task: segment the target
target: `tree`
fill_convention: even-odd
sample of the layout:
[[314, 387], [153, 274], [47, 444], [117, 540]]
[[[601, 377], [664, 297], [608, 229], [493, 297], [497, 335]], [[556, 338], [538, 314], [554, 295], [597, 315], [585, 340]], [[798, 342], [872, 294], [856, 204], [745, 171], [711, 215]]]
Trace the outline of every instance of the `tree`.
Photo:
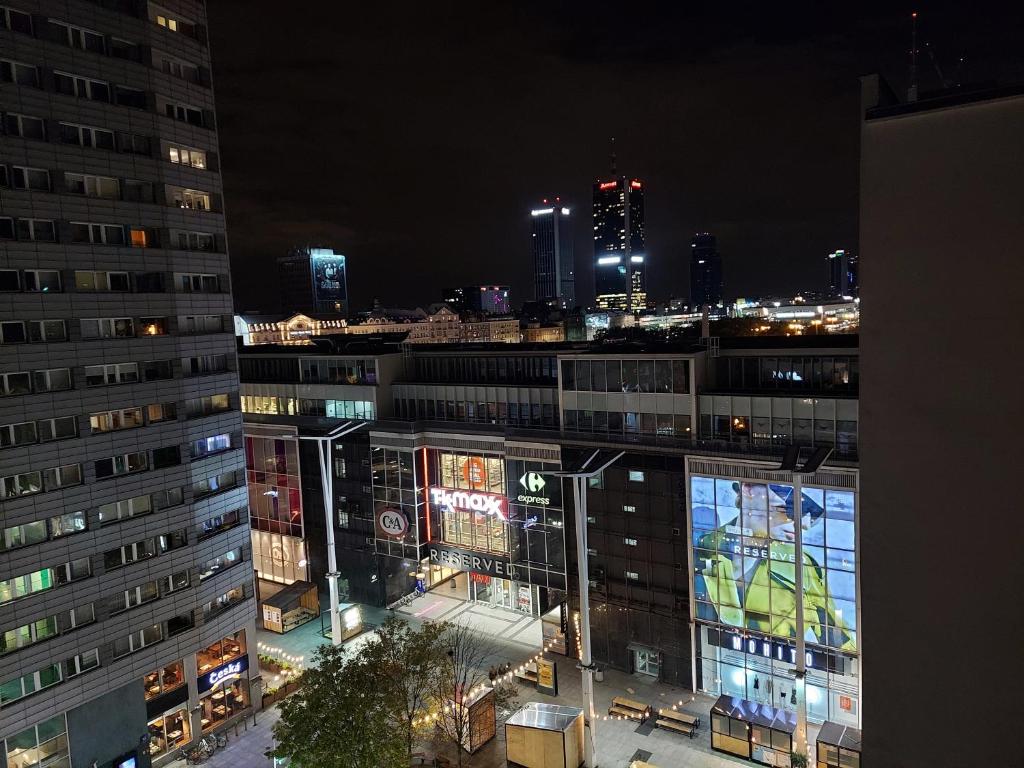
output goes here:
[[[439, 667], [433, 673], [432, 694], [436, 731], [441, 740], [455, 746], [458, 764], [462, 768], [464, 753], [463, 747], [470, 733], [470, 706], [476, 693], [484, 687], [492, 685], [487, 673], [489, 660], [494, 656], [494, 647], [465, 624], [446, 624], [440, 638], [444, 651]], [[515, 708], [516, 686], [498, 682], [494, 687], [495, 711]]]
[[393, 705], [381, 683], [380, 673], [361, 656], [346, 659], [343, 647], [323, 645], [315, 653], [313, 666], [302, 673], [300, 690], [280, 703], [281, 717], [273, 729], [277, 745], [268, 755], [290, 758], [296, 768], [377, 768], [407, 764], [405, 745], [395, 735], [392, 721]]
[[377, 637], [363, 647], [359, 657], [377, 672], [379, 685], [388, 702], [395, 731], [403, 735], [407, 754], [411, 759], [414, 746], [419, 739], [427, 734], [431, 702], [432, 683], [445, 657], [446, 647], [442, 641], [450, 626], [444, 623], [426, 623], [418, 630], [414, 630], [398, 618], [390, 617], [377, 630]]

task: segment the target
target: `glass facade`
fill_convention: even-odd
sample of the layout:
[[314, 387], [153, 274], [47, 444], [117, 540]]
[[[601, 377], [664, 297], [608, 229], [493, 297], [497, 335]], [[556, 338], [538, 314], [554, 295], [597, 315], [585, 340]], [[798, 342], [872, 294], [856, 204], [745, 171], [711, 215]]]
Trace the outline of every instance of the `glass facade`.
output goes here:
[[[797, 573], [795, 552], [794, 487], [784, 483], [748, 482], [727, 477], [690, 476], [690, 500], [695, 609], [698, 626], [698, 687], [714, 693], [724, 693], [788, 708], [796, 704], [793, 679], [797, 630], [795, 593]], [[859, 724], [855, 501], [855, 491], [805, 486], [802, 490], [802, 513], [804, 633], [806, 648], [808, 715], [812, 720]]]
[[339, 384], [367, 384], [372, 385], [377, 383], [377, 374], [376, 361], [372, 359], [326, 358], [302, 358], [300, 362], [300, 370], [302, 381], [306, 383]]
[[148, 729], [150, 738], [149, 753], [151, 757], [157, 757], [191, 741], [191, 732], [190, 721], [187, 707], [182, 706], [148, 722]]
[[416, 381], [427, 383], [492, 384], [498, 385], [521, 384], [531, 384], [552, 386], [557, 384], [557, 362], [554, 356], [533, 355], [529, 356], [511, 355], [454, 355], [450, 356], [419, 356], [415, 357]]
[[302, 538], [303, 530], [300, 473], [297, 440], [254, 436], [246, 435], [245, 442], [251, 528], [258, 530]]
[[529, 427], [558, 426], [557, 406], [553, 403], [530, 403], [495, 400], [437, 400], [429, 398], [411, 398], [395, 397], [394, 402], [395, 417], [412, 420], [419, 419], [497, 424]]
[[577, 358], [561, 360], [561, 389], [566, 391], [618, 392], [625, 393], [665, 393], [686, 394], [690, 393], [690, 361], [686, 359], [650, 359], [638, 360], [618, 359], [610, 360]]
[[857, 394], [859, 387], [859, 358], [855, 355], [831, 356], [720, 357], [715, 360], [716, 369], [715, 388], [721, 391], [745, 391], [749, 392], [786, 390], [807, 392], [812, 391]]

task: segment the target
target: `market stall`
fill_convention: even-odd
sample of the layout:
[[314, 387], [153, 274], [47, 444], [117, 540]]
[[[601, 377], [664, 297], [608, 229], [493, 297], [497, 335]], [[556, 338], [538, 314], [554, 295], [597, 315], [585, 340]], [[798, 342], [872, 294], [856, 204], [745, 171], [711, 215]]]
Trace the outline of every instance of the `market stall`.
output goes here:
[[547, 703], [531, 702], [512, 715], [506, 722], [506, 759], [510, 765], [522, 766], [526, 768], [579, 768], [584, 759], [584, 721], [582, 709]]
[[789, 711], [723, 694], [711, 709], [712, 748], [766, 765], [790, 768], [793, 748], [793, 734], [796, 728], [796, 715]]
[[819, 730], [816, 742], [816, 748], [817, 768], [860, 768], [861, 744], [861, 731], [854, 727], [826, 721]]
[[317, 617], [320, 612], [316, 585], [306, 581], [296, 581], [280, 590], [272, 596], [263, 601], [262, 606], [263, 627], [268, 630], [283, 634]]

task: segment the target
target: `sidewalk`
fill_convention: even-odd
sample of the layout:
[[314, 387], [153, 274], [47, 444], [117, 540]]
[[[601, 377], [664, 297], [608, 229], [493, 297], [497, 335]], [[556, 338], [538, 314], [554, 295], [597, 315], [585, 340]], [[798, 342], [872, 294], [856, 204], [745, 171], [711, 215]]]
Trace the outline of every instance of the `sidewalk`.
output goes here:
[[[229, 740], [226, 747], [219, 749], [204, 765], [210, 768], [272, 768], [274, 763], [272, 758], [267, 757], [264, 753], [273, 748], [274, 741], [272, 731], [273, 725], [279, 720], [279, 712], [275, 706], [255, 714], [255, 726], [252, 714], [246, 718], [243, 724], [239, 722], [237, 738], [234, 726], [224, 731]], [[165, 764], [164, 768], [186, 768], [186, 762], [181, 759]]]

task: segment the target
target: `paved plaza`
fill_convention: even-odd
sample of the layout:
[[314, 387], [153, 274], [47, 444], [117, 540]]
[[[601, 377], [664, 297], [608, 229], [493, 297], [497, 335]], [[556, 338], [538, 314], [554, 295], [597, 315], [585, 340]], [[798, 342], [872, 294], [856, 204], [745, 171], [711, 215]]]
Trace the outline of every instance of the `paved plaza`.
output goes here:
[[[668, 685], [642, 675], [606, 669], [603, 681], [595, 683], [598, 752], [601, 768], [627, 768], [633, 759], [641, 758], [660, 768], [718, 768], [752, 764], [710, 750], [709, 710], [715, 699]], [[429, 593], [394, 611], [362, 607], [367, 632], [344, 643], [347, 650], [353, 650], [373, 636], [373, 628], [393, 613], [416, 625], [424, 621], [443, 620], [466, 622], [491, 639], [491, 654], [485, 663], [521, 663], [538, 652], [541, 645], [540, 621], [526, 616], [465, 601], [440, 592]], [[205, 763], [212, 768], [271, 767], [274, 763], [263, 754], [273, 746], [272, 727], [279, 717], [276, 708], [272, 707], [247, 719], [246, 725], [228, 729], [229, 743]], [[613, 697], [622, 696], [650, 704], [653, 709], [673, 707], [701, 717], [701, 725], [694, 739], [653, 726], [655, 717], [643, 723], [606, 717]], [[309, 661], [316, 646], [328, 642], [321, 633], [321, 623], [317, 619], [283, 636], [260, 629], [257, 633], [262, 654]], [[582, 707], [582, 678], [573, 660], [556, 655], [548, 655], [557, 662], [559, 696], [540, 694], [529, 683], [520, 683], [519, 705], [535, 700]], [[499, 726], [497, 738], [473, 755], [463, 757], [464, 768], [504, 768], [504, 729]], [[174, 768], [184, 767], [182, 760], [169, 764]], [[817, 729], [811, 726], [811, 744]], [[451, 749], [445, 755], [455, 757]]]

